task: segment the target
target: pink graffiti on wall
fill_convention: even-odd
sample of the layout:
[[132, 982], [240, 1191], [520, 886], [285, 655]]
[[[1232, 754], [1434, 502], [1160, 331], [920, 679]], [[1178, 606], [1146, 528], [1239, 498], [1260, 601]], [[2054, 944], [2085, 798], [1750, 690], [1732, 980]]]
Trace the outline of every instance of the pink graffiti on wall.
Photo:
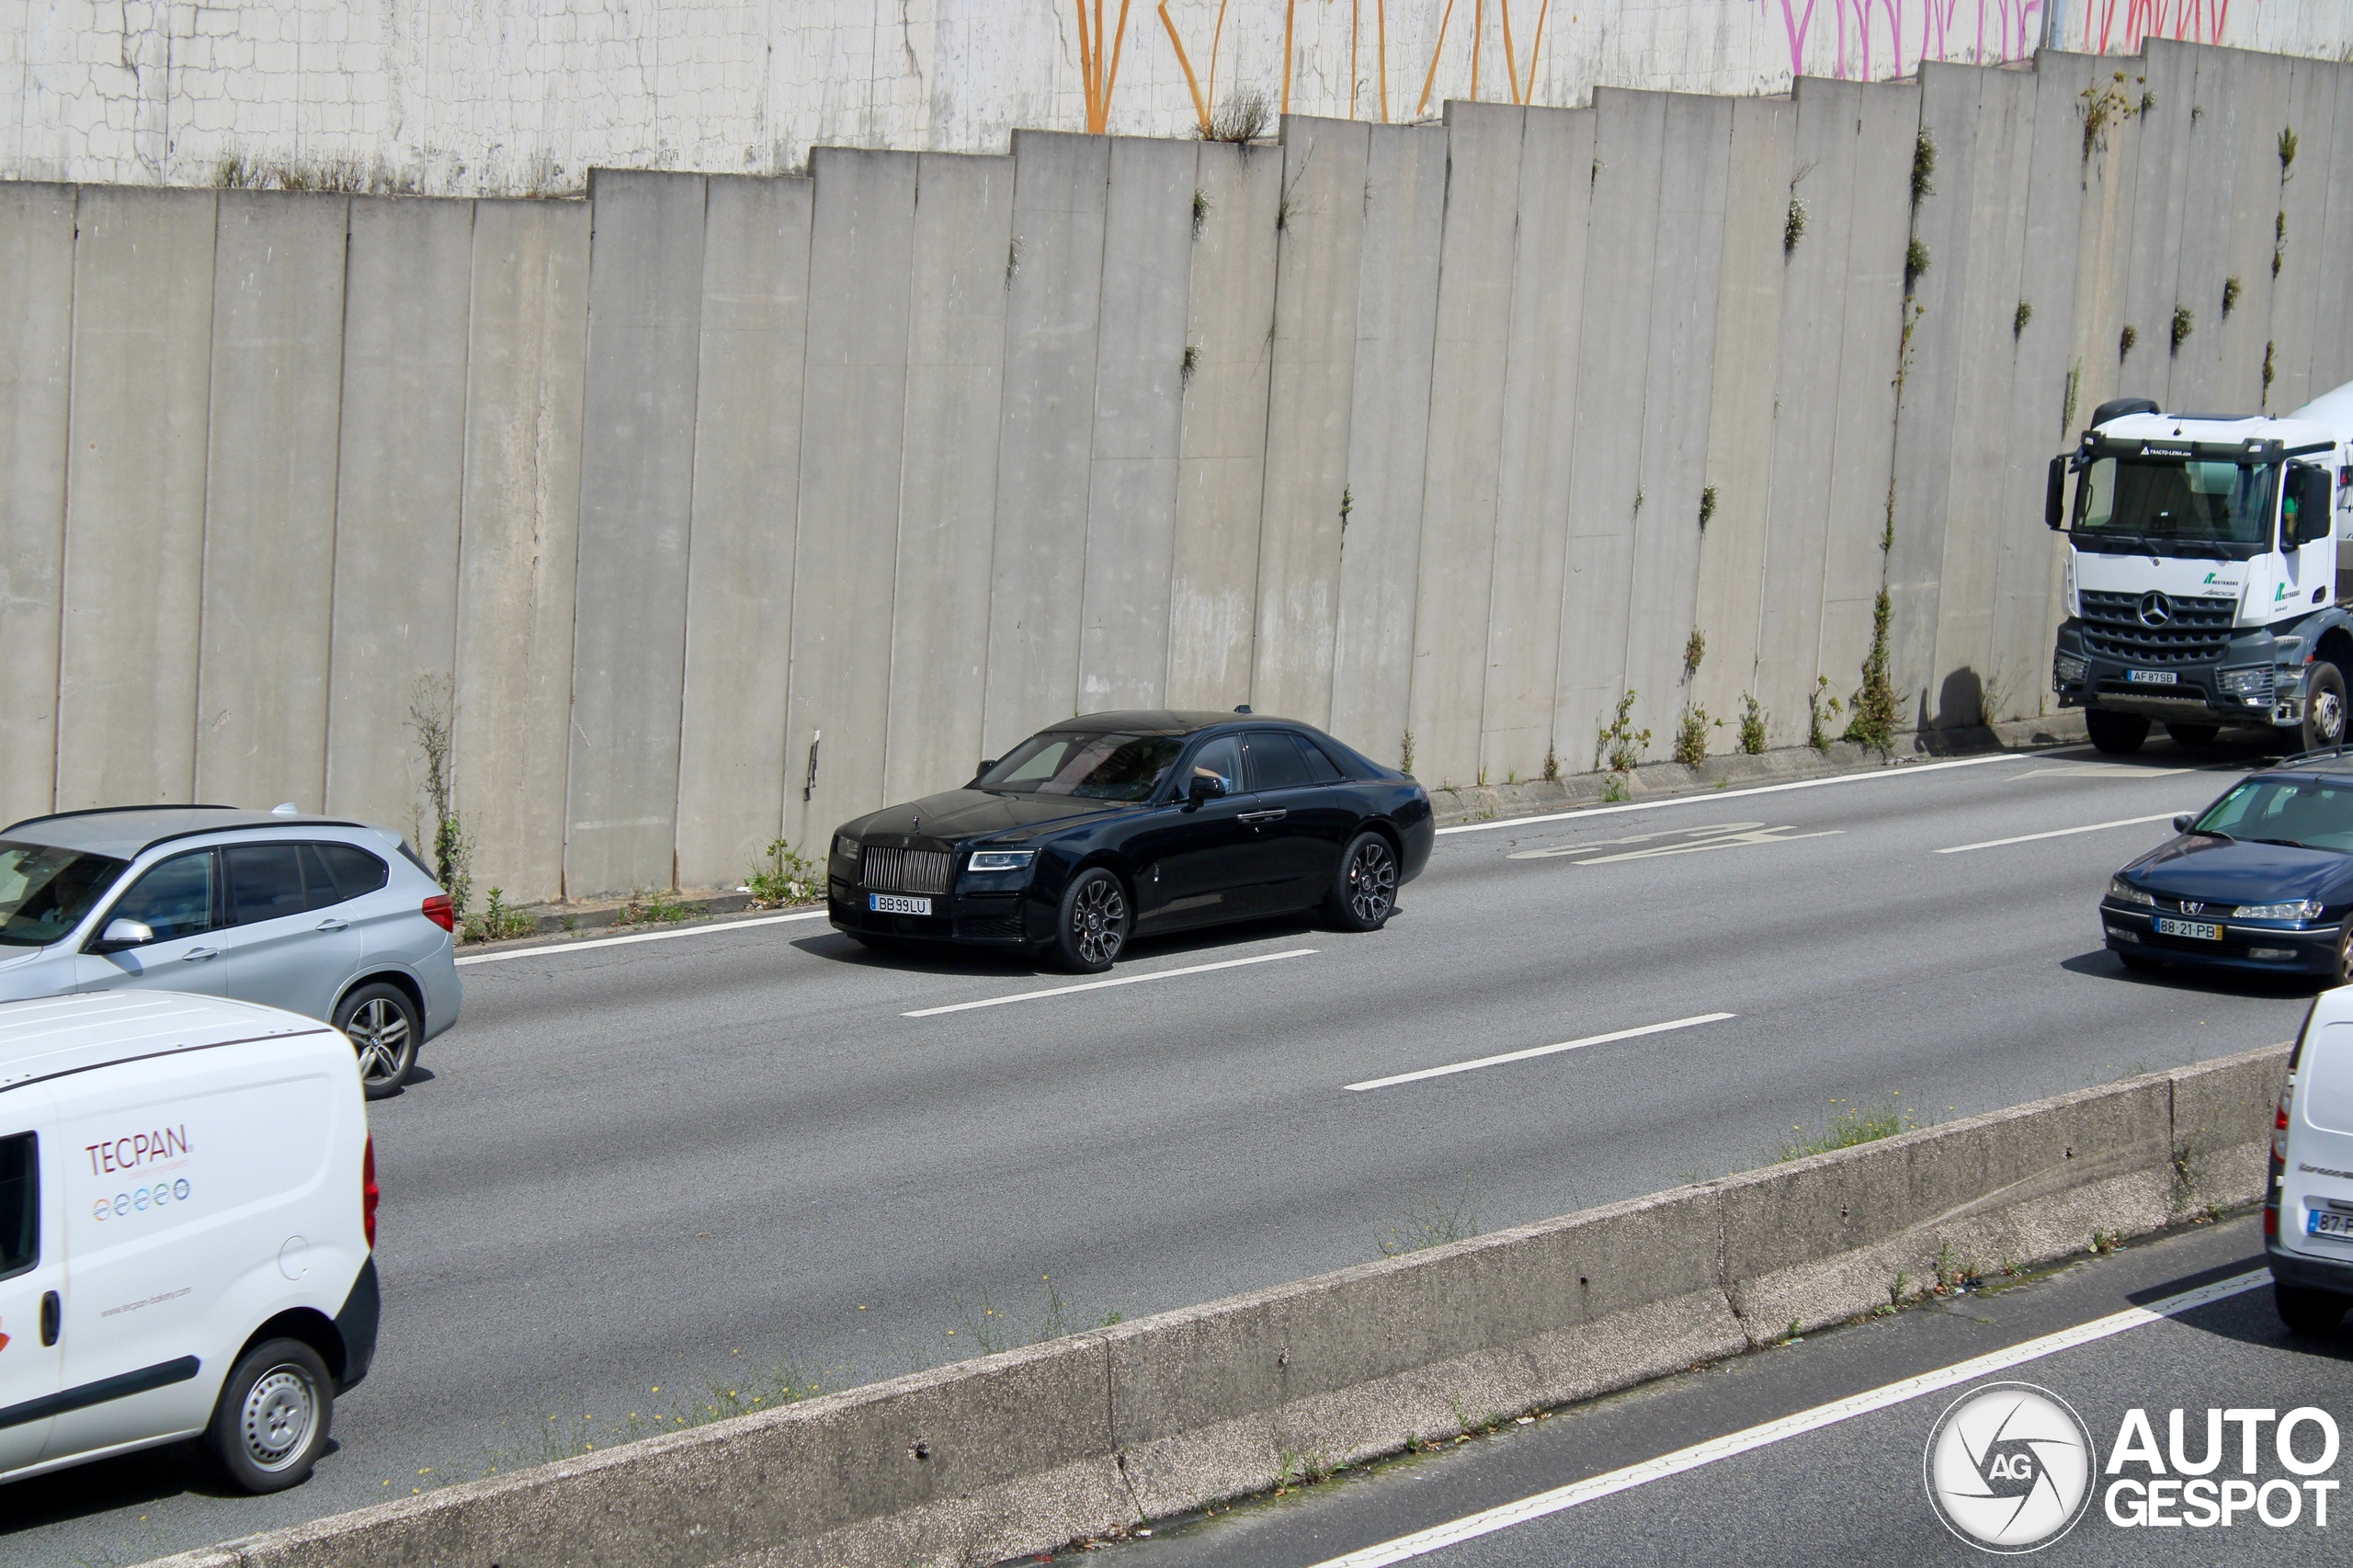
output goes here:
[[[1964, 13], [1964, 0], [1830, 0], [1836, 34], [1834, 74], [1840, 78], [1881, 79], [1908, 74], [1923, 60], [1990, 61], [2028, 59], [2040, 42], [2043, 0], [1970, 0], [1973, 9]], [[2145, 38], [2159, 37], [2207, 43], [2222, 43], [2233, 0], [2087, 0], [2082, 48], [2090, 52], [2137, 52]], [[1807, 47], [1821, 0], [1779, 0], [1793, 73], [1801, 75], [1810, 69]]]

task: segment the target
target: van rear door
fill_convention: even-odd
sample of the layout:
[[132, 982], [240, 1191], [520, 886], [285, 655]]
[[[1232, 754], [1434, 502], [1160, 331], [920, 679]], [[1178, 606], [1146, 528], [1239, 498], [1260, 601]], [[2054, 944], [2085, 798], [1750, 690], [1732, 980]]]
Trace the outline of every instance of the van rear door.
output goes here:
[[60, 1381], [61, 1355], [52, 1335], [44, 1335], [44, 1316], [55, 1312], [63, 1278], [62, 1207], [58, 1140], [44, 1133], [51, 1101], [45, 1088], [29, 1085], [0, 1094], [0, 1475], [39, 1460], [50, 1434]]
[[2353, 1022], [2335, 1022], [2317, 1028], [2307, 1039], [2298, 1064], [2283, 1183], [2281, 1240], [2291, 1251], [2353, 1265]]

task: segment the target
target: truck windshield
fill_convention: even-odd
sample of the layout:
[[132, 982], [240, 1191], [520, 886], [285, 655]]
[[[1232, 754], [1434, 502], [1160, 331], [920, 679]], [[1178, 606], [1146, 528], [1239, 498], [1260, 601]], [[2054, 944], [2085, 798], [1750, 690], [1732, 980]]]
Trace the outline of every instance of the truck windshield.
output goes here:
[[2244, 558], [2263, 552], [2271, 546], [2277, 466], [2246, 466], [2226, 461], [2102, 458], [2090, 463], [2079, 485], [2074, 537], [2080, 547], [2122, 552]]
[[71, 933], [125, 868], [124, 861], [74, 850], [0, 841], [0, 946], [43, 947]]

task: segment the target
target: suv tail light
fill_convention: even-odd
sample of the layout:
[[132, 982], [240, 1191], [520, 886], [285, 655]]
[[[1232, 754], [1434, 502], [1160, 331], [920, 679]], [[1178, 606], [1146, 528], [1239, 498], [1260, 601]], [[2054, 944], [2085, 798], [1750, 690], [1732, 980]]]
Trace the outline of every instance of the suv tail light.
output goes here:
[[375, 1244], [377, 1211], [381, 1194], [376, 1174], [371, 1134], [364, 1144], [361, 1194], [363, 1226], [366, 1241], [371, 1252]]
[[423, 900], [422, 912], [425, 916], [446, 931], [454, 932], [456, 917], [452, 901], [448, 895], [438, 893]]

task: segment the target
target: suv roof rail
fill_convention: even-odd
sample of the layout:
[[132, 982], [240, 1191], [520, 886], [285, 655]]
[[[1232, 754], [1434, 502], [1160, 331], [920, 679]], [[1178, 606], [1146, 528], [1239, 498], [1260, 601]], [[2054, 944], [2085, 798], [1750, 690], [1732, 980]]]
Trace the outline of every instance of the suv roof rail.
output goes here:
[[243, 809], [233, 806], [211, 803], [179, 804], [156, 802], [146, 804], [83, 809], [40, 815], [21, 819], [0, 830], [1, 834], [38, 824], [94, 815], [162, 810], [201, 811], [234, 811]]

